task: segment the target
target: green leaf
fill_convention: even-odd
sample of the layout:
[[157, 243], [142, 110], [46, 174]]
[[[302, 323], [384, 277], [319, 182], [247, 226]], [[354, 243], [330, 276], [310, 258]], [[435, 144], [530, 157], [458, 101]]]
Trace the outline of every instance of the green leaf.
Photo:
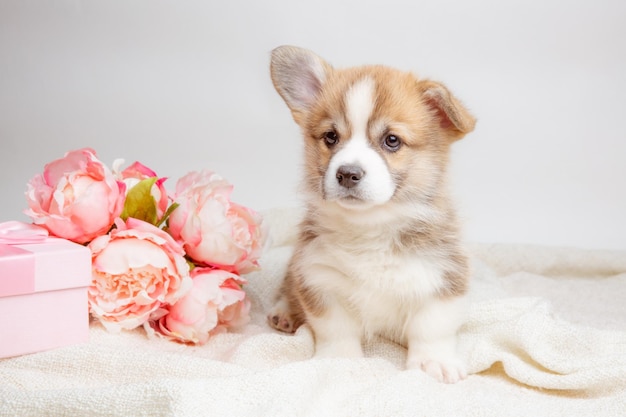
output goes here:
[[154, 225], [156, 225], [159, 219], [157, 217], [157, 204], [151, 193], [152, 186], [157, 182], [157, 177], [153, 177], [141, 181], [131, 188], [127, 194], [124, 206], [124, 208], [120, 217], [125, 221], [130, 217], [145, 221]]
[[168, 208], [162, 217], [155, 226], [159, 227], [168, 219], [171, 214], [180, 204], [175, 202], [168, 207]]
[[189, 268], [189, 272], [191, 272], [196, 266], [196, 265], [190, 258], [186, 257], [186, 263], [188, 264]]

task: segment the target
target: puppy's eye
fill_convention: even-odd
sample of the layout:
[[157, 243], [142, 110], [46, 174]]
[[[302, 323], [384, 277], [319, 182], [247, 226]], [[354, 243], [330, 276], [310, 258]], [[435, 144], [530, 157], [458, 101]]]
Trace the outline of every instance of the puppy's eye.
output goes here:
[[328, 147], [331, 147], [338, 143], [339, 139], [338, 135], [337, 134], [334, 130], [330, 131], [324, 132], [323, 139], [325, 143]]
[[402, 143], [399, 137], [395, 135], [391, 134], [386, 136], [383, 142], [383, 144], [384, 148], [388, 150], [388, 151], [395, 152], [399, 149]]

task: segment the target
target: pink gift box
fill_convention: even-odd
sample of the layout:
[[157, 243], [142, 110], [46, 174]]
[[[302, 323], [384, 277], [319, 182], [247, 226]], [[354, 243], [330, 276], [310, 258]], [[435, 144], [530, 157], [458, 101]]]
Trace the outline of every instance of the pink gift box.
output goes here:
[[[45, 229], [44, 235], [36, 237], [31, 235], [6, 238], [0, 232], [0, 358], [26, 354], [88, 341], [89, 329], [89, 319], [87, 289], [91, 281], [91, 252], [87, 247], [59, 238], [45, 237]], [[18, 222], [9, 222], [0, 225], [14, 224]], [[36, 227], [29, 225], [25, 225], [27, 229]]]

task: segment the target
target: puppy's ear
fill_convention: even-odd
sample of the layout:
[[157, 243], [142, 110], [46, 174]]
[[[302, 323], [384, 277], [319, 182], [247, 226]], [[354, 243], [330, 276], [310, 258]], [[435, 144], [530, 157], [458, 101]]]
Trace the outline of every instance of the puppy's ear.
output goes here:
[[273, 83], [276, 89], [289, 107], [296, 122], [301, 123], [304, 113], [308, 111], [321, 89], [326, 77], [327, 73], [331, 68], [325, 61], [312, 52], [302, 48], [291, 46], [281, 46], [272, 50], [270, 70]]
[[441, 129], [445, 131], [451, 140], [458, 140], [474, 129], [476, 120], [461, 103], [449, 91], [444, 85], [433, 81], [425, 80], [419, 82], [418, 85], [425, 103], [427, 105], [434, 110], [435, 115], [439, 121]]

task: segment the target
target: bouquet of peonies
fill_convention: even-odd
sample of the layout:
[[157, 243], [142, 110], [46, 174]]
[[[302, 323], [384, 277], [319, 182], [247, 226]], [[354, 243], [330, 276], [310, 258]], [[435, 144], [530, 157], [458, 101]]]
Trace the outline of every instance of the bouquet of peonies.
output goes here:
[[174, 194], [170, 196], [164, 187], [165, 179], [138, 162], [120, 171], [122, 160], [115, 161], [111, 170], [97, 159], [95, 150], [85, 148], [67, 153], [65, 157], [48, 163], [41, 174], [37, 175], [28, 183], [26, 195], [29, 207], [25, 212], [37, 224], [46, 228], [52, 235], [88, 245], [92, 253], [92, 282], [88, 292], [90, 314], [111, 331], [144, 327], [149, 334], [156, 334], [184, 343], [205, 343], [214, 333], [248, 322], [250, 305], [243, 288], [247, 281], [241, 276], [258, 268], [262, 240], [259, 215], [253, 211], [229, 201], [233, 186], [216, 174], [208, 171], [191, 172], [177, 182]]

